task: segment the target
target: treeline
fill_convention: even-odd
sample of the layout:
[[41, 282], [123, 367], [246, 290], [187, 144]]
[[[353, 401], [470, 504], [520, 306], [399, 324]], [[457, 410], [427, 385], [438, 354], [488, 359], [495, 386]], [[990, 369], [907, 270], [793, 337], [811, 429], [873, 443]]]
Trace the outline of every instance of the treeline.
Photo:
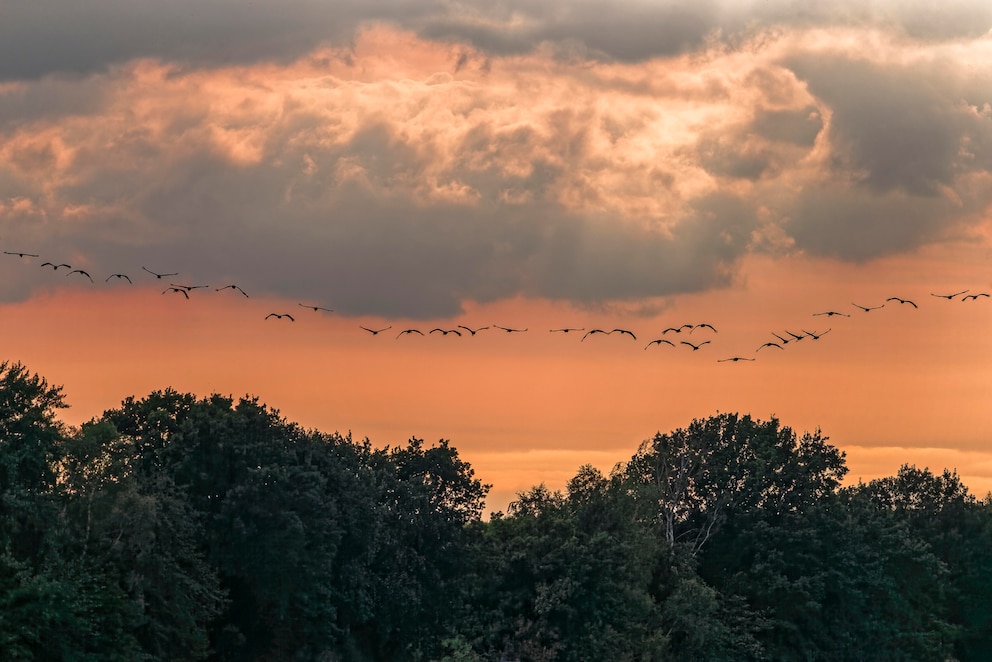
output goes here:
[[487, 488], [446, 441], [430, 446], [415, 438], [404, 446], [382, 449], [343, 436], [302, 429], [253, 399], [198, 398], [169, 390], [134, 399], [75, 430], [58, 422], [62, 392], [19, 364], [0, 363], [0, 660], [534, 660], [992, 660], [992, 502], [972, 497], [955, 474], [903, 467], [896, 476], [843, 488], [844, 456], [818, 432], [799, 436], [777, 422], [724, 413], [649, 440], [608, 476], [584, 466], [561, 493], [536, 486], [488, 521], [481, 519]]

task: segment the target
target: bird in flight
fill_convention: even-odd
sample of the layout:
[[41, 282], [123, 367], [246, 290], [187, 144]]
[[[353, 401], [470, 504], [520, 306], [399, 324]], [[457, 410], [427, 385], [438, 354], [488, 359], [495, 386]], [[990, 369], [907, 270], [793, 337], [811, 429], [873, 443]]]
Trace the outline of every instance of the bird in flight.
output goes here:
[[112, 278], [121, 279], [127, 280], [127, 282], [133, 284], [131, 280], [127, 275], [123, 274], [111, 274], [104, 282], [109, 282]]
[[785, 348], [781, 347], [783, 346], [773, 342], [767, 342], [757, 348], [755, 351], [759, 351], [763, 348], [768, 347], [775, 347], [780, 349], [780, 350]]
[[835, 311], [824, 311], [826, 312], [815, 313], [811, 316], [826, 316], [830, 317], [835, 316], [840, 316], [849, 317], [851, 315]]
[[299, 306], [313, 310], [315, 312], [319, 311], [334, 312], [334, 310], [332, 309], [315, 305], [311, 305], [300, 303], [298, 303]]
[[615, 333], [620, 333], [621, 335], [626, 334], [636, 340], [636, 335], [632, 331], [624, 329], [616, 328], [609, 332], [610, 334]]
[[169, 287], [161, 293], [164, 294], [170, 292], [177, 292], [183, 294], [186, 299], [190, 299], [189, 298], [188, 292], [184, 289], [176, 287]]
[[494, 324], [493, 327], [499, 329], [503, 330], [508, 333], [519, 332], [525, 332], [529, 329], [518, 329], [499, 326]]
[[446, 330], [439, 327], [433, 329], [428, 333], [432, 334], [435, 332], [441, 332], [445, 336], [449, 334], [449, 333], [453, 333], [461, 338], [462, 333], [456, 329], [452, 329]]
[[368, 332], [374, 336], [384, 331], [392, 328], [392, 325], [386, 327], [378, 329], [373, 329], [362, 326], [360, 328]]
[[401, 332], [396, 336], [397, 340], [400, 336], [407, 334], [411, 334], [416, 333], [423, 336], [423, 332], [418, 329], [407, 329]]
[[655, 339], [647, 344], [644, 349], [647, 350], [651, 345], [658, 344], [659, 346], [663, 343], [675, 347], [674, 343], [666, 339]]
[[904, 299], [897, 297], [891, 297], [887, 299], [886, 298], [886, 302], [891, 301], [896, 301], [902, 304], [910, 304], [914, 308], [919, 309], [916, 303], [910, 300]]
[[205, 285], [191, 286], [187, 285], [177, 284], [170, 283], [170, 286], [180, 288], [185, 290], [188, 292], [197, 289], [207, 288], [210, 286]]
[[611, 332], [608, 332], [603, 329], [597, 329], [593, 329], [585, 333], [580, 341], [584, 341], [588, 336], [596, 334], [608, 334]]
[[178, 275], [178, 272], [174, 273], [164, 273], [160, 274], [152, 271], [143, 266], [142, 265], [142, 269], [156, 277], [158, 279], [160, 279], [167, 276], [171, 276]]
[[87, 272], [83, 270], [79, 269], [75, 269], [75, 270], [70, 271], [65, 275], [68, 276], [74, 273], [78, 273], [85, 276], [92, 282], [93, 282], [91, 275]]
[[989, 298], [991, 294], [985, 293], [978, 293], [976, 294], [968, 295], [962, 298], [962, 301], [969, 300], [976, 300], [980, 297], [984, 297]]
[[797, 342], [802, 340], [805, 336], [803, 335], [797, 335], [787, 330], [786, 329], [786, 333], [791, 336], [793, 340], [797, 341]]
[[464, 329], [469, 332], [474, 337], [479, 331], [488, 329], [488, 326], [480, 327], [475, 329], [462, 325], [458, 325], [458, 328]]
[[953, 294], [945, 295], [931, 293], [931, 296], [951, 300], [955, 297], [961, 294], [965, 294], [968, 290], [963, 291], [959, 292]]
[[278, 319], [287, 318], [292, 322], [295, 322], [295, 318], [290, 314], [287, 313], [285, 314], [270, 313], [264, 317], [267, 319], [274, 317]]
[[717, 360], [717, 362], [726, 362], [731, 361], [729, 362], [748, 361], [753, 361], [757, 360], [753, 358], [735, 357], [730, 358], [722, 359]]
[[773, 335], [784, 345], [788, 344], [791, 340], [784, 338], [776, 333], [772, 332], [772, 336]]
[[65, 267], [71, 269], [71, 265], [63, 263], [56, 264], [49, 262], [45, 262], [40, 265], [43, 268], [49, 266], [55, 271], [62, 267]]
[[577, 328], [565, 327], [567, 328], [552, 329], [548, 332], [560, 332], [566, 334], [573, 331], [584, 331], [584, 328]]
[[705, 323], [695, 325], [690, 328], [690, 334], [694, 332], [697, 328], [707, 328], [711, 329], [715, 334], [717, 331], [712, 325]]
[[680, 345], [681, 344], [691, 347], [693, 351], [698, 351], [700, 347], [711, 342], [712, 341], [705, 341], [697, 345], [690, 342], [685, 341], [681, 341]]
[[219, 288], [215, 288], [215, 291], [221, 291], [227, 289], [231, 289], [241, 293], [245, 298], [249, 298], [249, 295], [241, 288], [234, 284], [233, 284]]
[[812, 332], [807, 331], [803, 329], [803, 332], [813, 339], [813, 340], [817, 340], [824, 335], [825, 335], [831, 331], [829, 327], [827, 330], [819, 334]]
[[684, 329], [690, 329], [690, 333], [694, 326], [690, 324], [684, 324], [679, 327], [669, 327], [665, 329], [662, 333], [662, 335], [666, 334], [669, 332], [673, 332], [677, 334], [681, 332]]
[[868, 307], [858, 304], [852, 302], [852, 305], [857, 306], [855, 307], [859, 308], [865, 312], [868, 312], [872, 310], [879, 309], [884, 307], [884, 304], [883, 304], [879, 306], [872, 307]]
[[36, 258], [40, 255], [19, 252], [4, 251], [4, 254], [16, 256], [21, 257], [19, 258], [30, 257]]

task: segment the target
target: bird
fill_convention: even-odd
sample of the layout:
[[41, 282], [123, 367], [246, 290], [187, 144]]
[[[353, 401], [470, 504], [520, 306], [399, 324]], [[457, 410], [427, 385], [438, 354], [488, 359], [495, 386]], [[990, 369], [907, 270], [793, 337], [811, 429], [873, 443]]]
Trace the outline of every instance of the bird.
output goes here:
[[780, 349], [780, 350], [785, 348], [781, 347], [783, 346], [773, 342], [767, 342], [765, 343], [755, 350], [756, 352], [761, 350], [762, 348], [767, 347], [775, 347]]
[[71, 269], [71, 265], [63, 263], [56, 264], [49, 262], [45, 262], [40, 265], [43, 268], [49, 265], [55, 271], [62, 267], [65, 267]]
[[593, 329], [585, 333], [580, 341], [584, 341], [588, 336], [596, 334], [608, 334], [611, 332], [608, 332], [603, 329], [597, 329]]
[[494, 324], [493, 327], [499, 329], [503, 330], [508, 333], [519, 332], [525, 332], [529, 329], [518, 329], [499, 326]]
[[849, 317], [851, 315], [835, 311], [824, 311], [826, 312], [815, 313], [811, 316], [826, 316], [830, 317], [835, 316], [840, 316]]
[[712, 325], [705, 323], [701, 324], [698, 324], [690, 329], [690, 334], [694, 332], [695, 329], [702, 328], [707, 328], [711, 329], [715, 334], [717, 331]]
[[432, 334], [435, 332], [440, 332], [445, 336], [449, 334], [449, 333], [453, 333], [461, 338], [462, 333], [456, 329], [452, 329], [446, 330], [439, 327], [433, 329], [428, 333]]
[[286, 313], [284, 314], [270, 313], [264, 317], [267, 319], [274, 317], [278, 319], [287, 318], [292, 322], [295, 322], [295, 318], [290, 314]]
[[334, 310], [329, 308], [313, 305], [298, 303], [299, 306], [313, 310], [315, 312], [319, 311], [334, 312]]
[[819, 334], [807, 331], [803, 329], [803, 332], [813, 339], [813, 340], [817, 340], [824, 335], [825, 335], [832, 330], [828, 328], [827, 330]]
[[197, 289], [207, 288], [210, 286], [204, 285], [191, 286], [187, 285], [177, 284], [170, 283], [170, 286], [175, 287], [182, 288], [188, 292]]
[[621, 335], [626, 334], [630, 336], [636, 341], [636, 335], [632, 331], [624, 329], [616, 328], [609, 332], [610, 334], [615, 333], [620, 333]]
[[402, 335], [415, 333], [419, 334], [423, 336], [423, 332], [418, 329], [407, 329], [401, 332], [396, 336], [397, 340]]
[[647, 350], [651, 345], [658, 344], [659, 346], [663, 343], [675, 347], [674, 343], [666, 339], [655, 339], [647, 344], [644, 349]]
[[732, 361], [730, 362], [747, 361], [753, 361], [757, 360], [753, 358], [735, 357], [730, 357], [732, 358], [720, 359], [716, 362], [725, 362]]
[[177, 292], [183, 294], [186, 299], [189, 299], [189, 296], [186, 290], [181, 288], [175, 287], [169, 287], [161, 293], [164, 294], [170, 292]]
[[691, 347], [693, 351], [698, 351], [700, 347], [711, 342], [712, 341], [705, 341], [696, 345], [686, 341], [681, 341], [680, 345], [681, 344], [686, 345]]
[[858, 304], [852, 302], [852, 306], [853, 305], [862, 310], [866, 312], [868, 312], [872, 310], [879, 309], [884, 307], [884, 304], [883, 304], [879, 306], [872, 307], [868, 307]]
[[784, 338], [776, 333], [772, 332], [772, 336], [773, 334], [778, 340], [782, 342], [783, 345], [787, 344], [791, 341], [788, 339]]
[[464, 325], [458, 325], [458, 328], [464, 329], [469, 332], [474, 337], [478, 332], [491, 328], [488, 326], [481, 327], [473, 329]]
[[786, 329], [786, 333], [791, 336], [793, 340], [797, 341], [797, 342], [802, 340], [805, 336], [803, 335], [797, 335], [787, 330]]
[[133, 284], [131, 280], [127, 275], [123, 274], [111, 274], [104, 282], [109, 282], [111, 278], [122, 279], [126, 280], [130, 283]]
[[65, 275], [68, 276], [74, 273], [78, 273], [85, 276], [92, 282], [93, 282], [91, 275], [87, 272], [83, 270], [79, 269], [75, 269], [75, 270], [70, 271]]
[[909, 304], [915, 309], [919, 309], [916, 303], [910, 300], [904, 299], [897, 297], [891, 297], [887, 299], [886, 298], [886, 302], [891, 301], [896, 301], [902, 304]]
[[21, 257], [19, 258], [30, 257], [36, 258], [40, 255], [19, 252], [4, 251], [4, 254], [16, 256]]
[[690, 324], [685, 324], [679, 327], [669, 327], [665, 329], [662, 333], [662, 335], [666, 334], [671, 331], [677, 334], [682, 332], [682, 330], [687, 328], [691, 330], [694, 326]]
[[980, 297], [984, 297], [989, 298], [991, 294], [985, 293], [978, 293], [976, 294], [968, 295], [960, 299], [963, 301], [971, 299], [972, 300], [976, 300]]
[[142, 269], [156, 277], [158, 280], [164, 277], [169, 276], [179, 275], [178, 272], [174, 273], [164, 273], [160, 274], [152, 271], [143, 266], [142, 265]]
[[230, 285], [218, 288], [215, 288], [215, 291], [221, 291], [227, 289], [231, 289], [241, 293], [245, 298], [250, 298], [244, 290], [235, 284]]
[[931, 293], [931, 296], [948, 299], [948, 300], [952, 300], [956, 296], [963, 294], [970, 290], [966, 290], [952, 294], [948, 295], [944, 295]]
[[359, 329], [360, 328], [368, 332], [374, 336], [384, 331], [391, 329], [392, 327], [391, 325], [380, 329], [373, 329], [365, 327], [360, 325]]
[[565, 327], [567, 328], [552, 329], [548, 332], [560, 332], [566, 334], [573, 331], [584, 331], [584, 328], [577, 328]]

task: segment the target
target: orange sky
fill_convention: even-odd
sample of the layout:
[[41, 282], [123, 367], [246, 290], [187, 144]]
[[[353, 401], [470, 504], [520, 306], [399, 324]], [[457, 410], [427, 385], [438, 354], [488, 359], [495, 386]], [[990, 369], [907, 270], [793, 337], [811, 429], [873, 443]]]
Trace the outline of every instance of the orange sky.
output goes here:
[[[492, 489], [490, 508], [504, 508], [516, 492], [542, 481], [557, 489], [585, 462], [606, 470], [631, 455], [643, 439], [723, 410], [777, 417], [800, 433], [820, 427], [847, 455], [852, 481], [894, 473], [903, 462], [957, 470], [975, 493], [992, 489], [992, 299], [946, 301], [930, 294], [992, 291], [992, 37], [969, 26], [988, 17], [979, 5], [961, 2], [940, 26], [880, 2], [875, 15], [810, 14], [809, 23], [769, 8], [749, 22], [728, 9], [694, 40], [666, 33], [642, 42], [588, 29], [585, 3], [555, 14], [522, 7], [510, 17], [489, 15], [481, 5], [461, 13], [371, 20], [355, 4], [354, 26], [335, 34], [315, 32], [284, 53], [278, 25], [254, 16], [271, 36], [237, 48], [169, 46], [169, 26], [155, 47], [122, 42], [116, 61], [99, 49], [37, 55], [36, 69], [0, 68], [0, 249], [40, 254], [39, 259], [0, 255], [0, 315], [4, 321], [4, 360], [18, 360], [66, 390], [66, 422], [78, 425], [130, 396], [168, 387], [196, 393], [253, 394], [303, 426], [369, 437], [376, 445], [449, 438]], [[400, 329], [497, 325], [527, 328], [527, 333], [395, 338]], [[668, 326], [702, 321], [718, 329], [694, 331], [691, 340], [712, 339], [704, 348], [644, 346]], [[773, 333], [829, 330], [826, 337], [754, 352]], [[632, 329], [638, 337], [562, 335], [547, 332], [563, 326]], [[41, 267], [46, 259], [90, 270], [95, 283]], [[851, 304], [877, 305], [894, 295], [919, 303], [862, 313]], [[212, 285], [185, 298], [161, 291], [171, 282]], [[632, 20], [634, 3], [621, 3], [606, 23]], [[135, 284], [104, 282], [116, 271], [130, 274]], [[336, 308], [332, 314], [301, 309], [300, 301]], [[140, 267], [181, 272], [158, 281]], [[292, 312], [298, 321], [263, 319], [268, 312]], [[252, 296], [214, 289], [236, 281]], [[373, 338], [358, 325], [393, 328]], [[814, 318], [827, 309], [852, 315]]]

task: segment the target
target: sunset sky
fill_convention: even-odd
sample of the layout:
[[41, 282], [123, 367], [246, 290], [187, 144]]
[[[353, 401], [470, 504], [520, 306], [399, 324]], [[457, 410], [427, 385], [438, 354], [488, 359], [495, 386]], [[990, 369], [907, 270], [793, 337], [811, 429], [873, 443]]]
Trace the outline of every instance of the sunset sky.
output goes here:
[[[648, 437], [719, 412], [736, 411], [825, 434], [847, 454], [851, 481], [895, 473], [901, 463], [955, 469], [980, 496], [992, 487], [992, 296], [992, 275], [992, 2], [725, 0], [385, 1], [6, 0], [0, 4], [0, 250], [40, 256], [0, 255], [1, 360], [19, 361], [65, 389], [65, 421], [76, 426], [131, 396], [169, 387], [198, 394], [253, 395], [303, 426], [393, 445], [411, 438], [450, 439], [492, 489], [490, 508], [504, 508], [515, 492], [541, 482], [558, 489], [585, 462], [607, 471]], [[396, 334], [458, 325], [527, 328], [524, 334], [485, 329], [474, 336]], [[754, 351], [775, 335], [829, 330], [826, 336]], [[677, 346], [645, 346], [667, 327], [706, 322], [715, 327], [664, 335]], [[629, 329], [638, 336], [554, 332], [561, 327]], [[209, 285], [188, 295], [164, 290], [171, 284]], [[681, 341], [711, 341], [695, 352]], [[142, 269], [180, 274], [158, 279]], [[374, 337], [359, 326], [390, 329]]]

